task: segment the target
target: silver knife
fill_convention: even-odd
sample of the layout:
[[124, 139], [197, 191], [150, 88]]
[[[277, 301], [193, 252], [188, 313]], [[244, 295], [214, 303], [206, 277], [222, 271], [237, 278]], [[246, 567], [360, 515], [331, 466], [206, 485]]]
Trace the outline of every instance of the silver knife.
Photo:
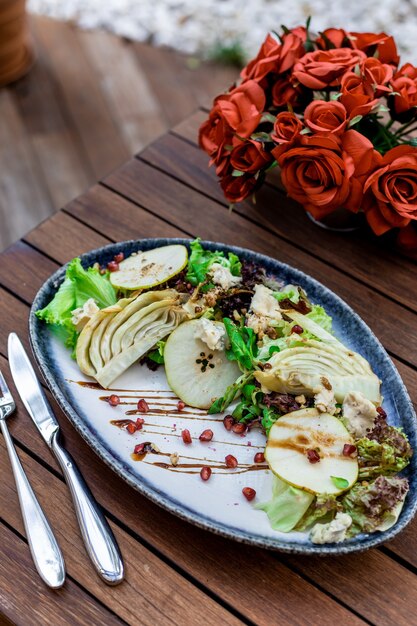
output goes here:
[[10, 333], [8, 340], [8, 351], [9, 363], [15, 385], [28, 412], [46, 443], [55, 456], [61, 468], [70, 491], [84, 542], [90, 558], [98, 573], [105, 582], [111, 585], [115, 585], [121, 582], [124, 576], [124, 566], [118, 545], [110, 527], [99, 506], [69, 453], [63, 448], [59, 441], [60, 427], [38, 380], [20, 339], [15, 333]]

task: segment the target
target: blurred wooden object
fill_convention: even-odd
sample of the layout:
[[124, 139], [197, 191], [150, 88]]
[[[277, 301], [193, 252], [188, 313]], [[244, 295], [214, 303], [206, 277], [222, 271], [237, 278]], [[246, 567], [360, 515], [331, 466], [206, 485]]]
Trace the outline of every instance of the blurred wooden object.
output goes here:
[[83, 31], [68, 23], [32, 15], [29, 23], [38, 58], [28, 75], [0, 92], [0, 250], [8, 245], [129, 158], [201, 106], [207, 106], [212, 98], [231, 84], [237, 75], [237, 69], [197, 61], [173, 50], [157, 49], [145, 44], [128, 42], [105, 31]]
[[0, 0], [0, 86], [8, 84], [22, 77], [30, 68], [33, 62], [34, 54], [27, 23], [26, 6], [26, 0]]

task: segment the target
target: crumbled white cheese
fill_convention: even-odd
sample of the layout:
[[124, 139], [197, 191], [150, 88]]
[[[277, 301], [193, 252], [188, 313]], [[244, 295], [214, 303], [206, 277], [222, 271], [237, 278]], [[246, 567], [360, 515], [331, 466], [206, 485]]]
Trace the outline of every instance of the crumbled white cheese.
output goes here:
[[282, 318], [278, 301], [274, 298], [272, 290], [261, 284], [257, 284], [255, 287], [254, 294], [251, 300], [250, 311], [260, 316], [263, 316], [278, 320]]
[[324, 524], [318, 523], [314, 525], [310, 533], [310, 538], [313, 543], [317, 544], [334, 543], [338, 543], [345, 540], [347, 531], [352, 524], [352, 520], [351, 516], [345, 513], [339, 512], [336, 515], [335, 519], [328, 523]]
[[255, 333], [261, 335], [265, 333], [267, 329], [271, 324], [271, 318], [266, 317], [251, 313], [246, 316], [246, 326], [253, 329]]
[[71, 312], [71, 321], [75, 326], [77, 331], [80, 332], [92, 316], [100, 310], [96, 304], [93, 298], [89, 298], [82, 307], [75, 309]]
[[322, 386], [319, 390], [314, 396], [315, 406], [317, 410], [324, 413], [328, 413], [334, 416], [336, 409], [336, 402], [333, 390], [331, 388], [329, 389], [324, 386]]
[[210, 350], [224, 350], [225, 348], [226, 331], [224, 325], [220, 323], [216, 323], [206, 318], [200, 318], [196, 326], [194, 337], [199, 339], [205, 343]]
[[222, 287], [222, 289], [226, 290], [238, 285], [242, 280], [240, 277], [234, 276], [228, 268], [224, 267], [218, 263], [213, 263], [210, 267], [208, 272], [210, 276], [213, 283]]
[[343, 417], [346, 419], [348, 428], [355, 439], [357, 439], [366, 436], [367, 430], [371, 430], [373, 428], [375, 419], [377, 416], [377, 411], [375, 405], [371, 402], [360, 392], [354, 392], [347, 393], [344, 399], [342, 408], [343, 412]]
[[254, 294], [251, 301], [249, 313], [246, 318], [246, 325], [254, 330], [255, 333], [261, 336], [265, 333], [268, 328], [275, 325], [276, 322], [282, 319], [282, 317], [278, 301], [274, 298], [272, 290], [261, 284], [257, 284], [255, 287]]

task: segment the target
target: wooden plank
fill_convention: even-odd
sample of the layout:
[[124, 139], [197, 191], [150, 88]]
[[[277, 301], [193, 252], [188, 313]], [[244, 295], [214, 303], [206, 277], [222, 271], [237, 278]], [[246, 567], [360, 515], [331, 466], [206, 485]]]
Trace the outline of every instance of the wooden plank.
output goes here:
[[[124, 583], [116, 588], [104, 585], [93, 568], [83, 545], [68, 489], [66, 485], [24, 452], [20, 451], [19, 455], [35, 492], [54, 530], [55, 535], [64, 555], [68, 575], [119, 617], [131, 624], [136, 624], [139, 614], [141, 624], [166, 626], [170, 624], [187, 625], [204, 622], [213, 626], [220, 623], [236, 625], [241, 622], [161, 560], [135, 539], [114, 524], [110, 523], [125, 559], [126, 577]], [[2, 438], [0, 438], [0, 470], [2, 477], [0, 488], [0, 508], [3, 520], [20, 534], [25, 535], [12, 473]], [[29, 429], [34, 439], [41, 439], [31, 424]], [[19, 407], [15, 421], [26, 417]], [[194, 607], [192, 617], [187, 611], [190, 605]]]
[[92, 188], [85, 194], [74, 200], [64, 208], [69, 213], [84, 223], [88, 224], [113, 241], [121, 241], [135, 238], [158, 237], [175, 237], [183, 235], [182, 231], [144, 210], [140, 207], [103, 186], [97, 185]]
[[25, 236], [25, 241], [29, 243], [46, 254], [62, 264], [83, 253], [88, 251], [105, 245], [109, 243], [109, 239], [101, 235], [63, 211], [59, 211], [52, 217], [41, 224]]
[[[331, 232], [319, 228], [309, 219], [301, 206], [283, 195], [280, 191], [265, 185], [257, 194], [257, 204], [248, 201], [238, 205], [235, 210], [294, 244], [376, 289], [417, 311], [417, 282], [414, 278], [416, 265], [381, 245], [368, 230], [347, 234]], [[143, 151], [140, 156], [147, 162], [159, 168], [228, 207], [214, 170], [208, 167], [208, 157], [202, 150], [174, 136], [167, 134]], [[392, 275], [396, 275], [396, 280], [392, 280]]]
[[[388, 565], [385, 560], [385, 556], [380, 551], [372, 550], [365, 553], [346, 556], [322, 558], [318, 557], [311, 557], [302, 559], [295, 557], [289, 557], [288, 561], [292, 563], [305, 574], [311, 576], [325, 589], [334, 596], [341, 599], [368, 619], [379, 626], [409, 626], [411, 617], [417, 610], [417, 576], [392, 560]], [[395, 602], [394, 598], [401, 599]], [[384, 581], [381, 585], [382, 577]]]
[[52, 203], [41, 177], [36, 157], [26, 135], [23, 121], [13, 99], [12, 92], [3, 88], [0, 92], [0, 107], [2, 120], [0, 126], [0, 168], [1, 172], [0, 185], [0, 250], [9, 245], [37, 223], [49, 215], [52, 210]]
[[[143, 162], [133, 159], [117, 172], [104, 180], [107, 185], [145, 207], [154, 214], [174, 222], [187, 233], [194, 234], [198, 233], [203, 238], [218, 240], [220, 235], [223, 242], [239, 245], [274, 256], [287, 263], [304, 271], [325, 284], [344, 299], [364, 318], [384, 344], [393, 354], [417, 366], [417, 337], [414, 332], [416, 321], [415, 314], [403, 308], [371, 289], [342, 274], [327, 263], [313, 257], [254, 224], [248, 222], [236, 212], [231, 213], [224, 207], [155, 169]], [[397, 324], [400, 317], [401, 325]]]
[[29, 303], [33, 300], [39, 288], [47, 277], [53, 273], [59, 266], [26, 244], [19, 241], [11, 246], [2, 254], [2, 267], [0, 267], [0, 272], [1, 276], [0, 281], [2, 285], [14, 293], [18, 293], [20, 297]]
[[31, 626], [52, 626], [59, 624], [73, 626], [77, 624], [105, 624], [109, 626], [123, 623], [118, 618], [95, 601], [84, 591], [69, 579], [62, 589], [54, 591], [45, 586], [36, 571], [29, 552], [28, 546], [10, 530], [0, 523], [0, 621], [3, 625], [3, 615], [14, 624], [31, 624]]
[[[36, 39], [37, 54], [38, 58], [30, 73], [14, 87], [14, 97], [26, 126], [26, 130], [37, 158], [51, 197], [53, 208], [59, 208], [71, 198], [85, 190], [96, 179], [84, 152], [78, 133], [69, 116], [58, 85], [55, 79], [49, 51], [45, 49], [40, 39]], [[33, 34], [37, 33], [36, 22], [33, 22]]]
[[[73, 25], [40, 16], [33, 16], [32, 20], [37, 37], [48, 52], [50, 67], [73, 126], [77, 131], [86, 156], [96, 179], [108, 173], [120, 165], [128, 158], [130, 153], [111, 114], [110, 109], [98, 84], [96, 68], [90, 62], [90, 56], [85, 53], [84, 47], [80, 42], [77, 29]], [[113, 40], [109, 39], [107, 44], [111, 47]]]
[[[56, 402], [51, 402], [63, 430], [66, 446], [76, 459], [77, 463], [100, 503], [134, 533], [157, 548], [164, 556], [195, 579], [199, 580], [225, 602], [259, 625], [301, 625], [305, 623], [304, 616], [307, 610], [312, 620], [319, 620], [325, 626], [332, 626], [335, 619], [354, 625], [361, 624], [361, 620], [323, 594], [317, 589], [287, 568], [274, 555], [263, 550], [237, 544], [194, 527], [167, 513], [123, 483], [108, 467], [104, 465], [74, 430], [58, 408]], [[10, 377], [5, 359], [0, 359], [0, 365], [17, 403], [17, 419], [10, 419], [10, 427], [13, 437], [50, 465], [50, 454], [35, 432], [33, 424], [25, 413]], [[134, 593], [130, 592], [130, 601], [133, 602]], [[269, 613], [265, 612], [265, 606], [269, 606]], [[271, 623], [271, 613], [274, 617]]]
[[132, 152], [137, 152], [167, 129], [166, 125], [162, 120], [159, 103], [152, 90], [145, 75], [138, 66], [134, 53], [130, 46], [115, 36], [104, 31], [80, 32], [79, 38], [98, 74], [102, 91], [125, 143]]

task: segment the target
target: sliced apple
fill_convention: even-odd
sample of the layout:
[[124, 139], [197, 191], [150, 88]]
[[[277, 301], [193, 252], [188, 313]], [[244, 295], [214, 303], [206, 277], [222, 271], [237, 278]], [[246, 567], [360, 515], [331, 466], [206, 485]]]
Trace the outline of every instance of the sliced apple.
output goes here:
[[[353, 444], [352, 438], [342, 422], [336, 417], [326, 413], [320, 413], [317, 409], [311, 408], [289, 413], [279, 418], [271, 428], [265, 452], [265, 457], [272, 471], [281, 479], [294, 486], [316, 494], [320, 493], [337, 494], [351, 488], [358, 478], [358, 463], [356, 458], [343, 455], [344, 444]], [[309, 449], [317, 452], [320, 458], [318, 462], [310, 462], [308, 455]]]
[[[236, 363], [228, 360], [224, 350], [212, 350], [200, 339], [195, 337], [200, 320], [192, 320], [182, 324], [169, 336], [164, 351], [165, 370], [168, 382], [173, 391], [189, 406], [205, 409], [209, 408], [214, 400], [222, 396], [228, 386], [237, 380], [241, 373]], [[221, 321], [215, 324], [224, 327]]]
[[187, 249], [184, 245], [175, 244], [137, 253], [120, 262], [118, 271], [110, 273], [110, 281], [114, 287], [130, 290], [134, 290], [153, 287], [163, 283], [175, 276], [186, 266], [188, 259], [188, 253]]

